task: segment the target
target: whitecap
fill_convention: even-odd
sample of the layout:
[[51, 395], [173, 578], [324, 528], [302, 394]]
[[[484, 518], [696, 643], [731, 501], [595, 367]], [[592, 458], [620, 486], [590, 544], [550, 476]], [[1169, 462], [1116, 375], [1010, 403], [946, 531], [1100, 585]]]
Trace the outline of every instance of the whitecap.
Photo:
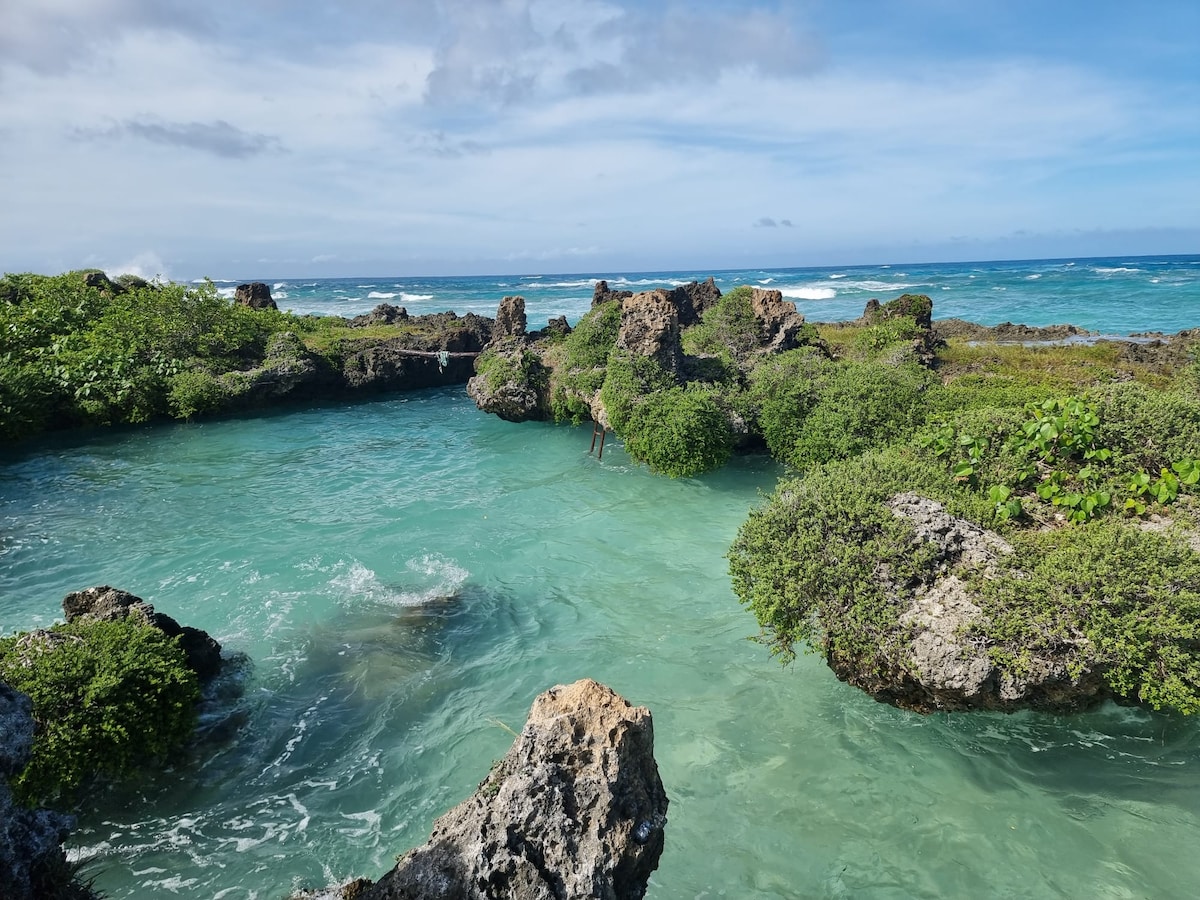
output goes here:
[[1038, 280], [1043, 276], [1039, 273], [1035, 273], [1025, 276], [1025, 280]]
[[837, 291], [831, 288], [797, 287], [786, 287], [781, 289], [781, 293], [786, 297], [791, 297], [804, 300], [825, 300], [832, 299], [836, 296]]
[[288, 288], [290, 285], [286, 282], [279, 282], [274, 284], [272, 289], [277, 291], [283, 289]]
[[765, 285], [767, 284], [771, 284], [775, 279], [771, 277], [767, 277], [769, 278], [761, 279], [757, 283]]
[[348, 293], [348, 291], [344, 289], [335, 289], [331, 292], [336, 294], [339, 293]]
[[368, 299], [375, 299], [390, 300], [398, 296], [397, 293], [391, 292], [370, 291], [367, 296]]
[[273, 299], [287, 299], [289, 295], [286, 291], [277, 291], [273, 293]]
[[1137, 273], [1143, 271], [1142, 269], [1121, 266], [1117, 267], [1103, 267], [1097, 266], [1092, 270], [1100, 274], [1110, 274]]
[[355, 287], [360, 288], [364, 289], [377, 287], [373, 284], [360, 284]]
[[236, 290], [235, 288], [218, 288], [218, 295], [227, 299], [231, 299], [235, 296]]
[[847, 277], [845, 273], [835, 273], [828, 276], [829, 279], [841, 279]]
[[868, 279], [867, 280], [845, 281], [838, 286], [838, 290], [858, 290], [870, 292], [888, 292], [907, 289], [916, 286], [911, 283], [883, 281]]
[[451, 560], [429, 554], [409, 560], [406, 565], [407, 571], [418, 577], [412, 579], [414, 583], [403, 588], [385, 583], [373, 571], [356, 560], [331, 580], [330, 585], [347, 601], [359, 603], [364, 601], [397, 606], [418, 606], [454, 596], [470, 574]]
[[414, 294], [405, 292], [401, 292], [400, 297], [403, 302], [415, 302], [426, 301], [434, 299], [434, 294]]
[[360, 296], [356, 297], [350, 297], [338, 298], [344, 302], [354, 302], [363, 300], [364, 298]]

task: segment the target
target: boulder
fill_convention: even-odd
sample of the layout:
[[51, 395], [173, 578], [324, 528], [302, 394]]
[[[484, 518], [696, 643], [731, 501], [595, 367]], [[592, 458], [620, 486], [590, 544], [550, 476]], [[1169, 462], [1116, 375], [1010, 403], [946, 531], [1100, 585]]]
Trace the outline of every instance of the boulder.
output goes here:
[[74, 883], [62, 846], [75, 822], [71, 817], [44, 809], [30, 810], [14, 803], [8, 779], [25, 767], [31, 753], [35, 726], [30, 698], [0, 682], [0, 896], [8, 900], [40, 900], [45, 897], [93, 897], [92, 891]]
[[930, 329], [932, 320], [932, 299], [926, 295], [912, 294], [906, 294], [881, 305], [877, 299], [869, 300], [864, 311], [863, 318], [867, 324], [875, 324], [888, 318], [909, 317], [914, 319], [918, 327], [924, 330]]
[[[968, 586], [968, 573], [979, 572], [989, 578], [998, 559], [1013, 549], [1000, 536], [969, 521], [950, 516], [938, 502], [906, 492], [891, 499], [887, 504], [893, 514], [912, 523], [916, 541], [933, 544], [935, 551], [929, 576], [913, 593], [900, 617], [895, 641], [868, 660], [830, 657], [829, 663], [838, 677], [887, 703], [916, 711], [991, 709], [1009, 711], [1028, 707], [1066, 713], [1086, 708], [1109, 696], [1101, 673], [1089, 670], [1071, 673], [1065, 654], [1035, 654], [1019, 676], [1002, 673], [990, 658], [986, 644], [971, 639], [972, 627], [983, 622], [984, 612]], [[897, 585], [897, 598], [906, 593]], [[887, 580], [886, 571], [877, 575]]]
[[768, 353], [779, 353], [798, 348], [809, 342], [809, 337], [805, 328], [805, 317], [798, 312], [794, 303], [783, 299], [782, 291], [755, 287], [751, 291], [751, 306], [754, 314], [761, 324], [763, 343]]
[[365, 327], [377, 325], [389, 325], [408, 320], [410, 316], [404, 307], [396, 307], [390, 304], [383, 303], [378, 305], [369, 313], [356, 316], [348, 320], [349, 325], [356, 327]]
[[170, 616], [155, 611], [154, 607], [129, 592], [102, 585], [67, 594], [62, 604], [66, 621], [71, 622], [81, 617], [104, 621], [115, 621], [133, 615], [147, 625], [158, 628], [170, 637], [178, 636], [188, 664], [202, 681], [209, 681], [219, 673], [221, 666], [221, 645], [205, 631], [188, 626], [182, 626]]
[[541, 332], [542, 337], [564, 338], [570, 334], [572, 330], [565, 315], [561, 316], [553, 317], [549, 319], [546, 327]]
[[527, 321], [524, 298], [519, 296], [504, 296], [499, 305], [492, 330], [492, 339], [495, 340], [510, 336], [519, 337], [526, 335]]
[[253, 282], [239, 285], [235, 289], [234, 299], [237, 304], [256, 309], [277, 309], [277, 303], [272, 299], [270, 287], [266, 284], [261, 282]]
[[668, 802], [653, 754], [653, 726], [649, 709], [633, 706], [605, 685], [587, 679], [554, 688], [536, 697], [525, 726], [506, 756], [495, 764], [474, 794], [435, 822], [429, 842], [399, 857], [396, 866], [373, 886], [357, 880], [333, 895], [358, 900], [545, 900], [641, 900], [663, 849]]
[[675, 372], [679, 369], [682, 353], [680, 341], [680, 320], [679, 309], [668, 291], [660, 289], [634, 294], [622, 301], [620, 325], [615, 346], [636, 355], [654, 357], [666, 371]]

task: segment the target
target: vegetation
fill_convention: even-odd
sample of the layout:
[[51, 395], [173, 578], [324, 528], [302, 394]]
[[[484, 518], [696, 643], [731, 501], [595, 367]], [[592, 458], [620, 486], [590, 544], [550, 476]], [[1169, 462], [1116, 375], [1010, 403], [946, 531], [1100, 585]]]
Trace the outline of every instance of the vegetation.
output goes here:
[[28, 805], [41, 804], [60, 796], [71, 797], [92, 775], [129, 776], [148, 761], [168, 756], [184, 743], [194, 730], [199, 690], [195, 673], [188, 667], [177, 639], [168, 637], [161, 631], [129, 617], [116, 621], [77, 620], [48, 630], [0, 639], [0, 679], [31, 697], [37, 730], [30, 762], [12, 783], [15, 798]]
[[651, 471], [673, 477], [689, 477], [723, 466], [732, 452], [733, 436], [728, 417], [718, 402], [714, 391], [697, 386], [671, 388], [653, 393], [632, 411], [625, 437], [625, 447], [631, 457], [648, 465]]
[[588, 401], [604, 384], [608, 358], [615, 344], [619, 328], [621, 307], [618, 301], [609, 301], [593, 308], [581, 319], [575, 328], [557, 347], [556, 377], [551, 386], [551, 407], [556, 421], [570, 421], [577, 424], [589, 415], [590, 409]]
[[238, 396], [239, 378], [221, 378], [267, 364], [270, 351], [282, 335], [293, 334], [292, 354], [310, 355], [336, 370], [348, 352], [365, 340], [407, 336], [419, 328], [413, 322], [353, 329], [338, 317], [297, 316], [271, 309], [251, 309], [222, 298], [212, 283], [188, 286], [119, 278], [114, 283], [96, 272], [80, 271], [57, 276], [7, 275], [0, 278], [0, 439], [20, 439], [48, 429], [145, 422], [166, 416], [185, 419], [227, 408]]

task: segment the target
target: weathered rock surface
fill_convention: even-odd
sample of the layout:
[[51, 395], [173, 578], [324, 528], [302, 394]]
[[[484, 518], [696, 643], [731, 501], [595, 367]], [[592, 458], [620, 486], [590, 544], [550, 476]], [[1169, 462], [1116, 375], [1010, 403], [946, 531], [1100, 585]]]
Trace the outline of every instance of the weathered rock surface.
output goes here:
[[627, 298], [632, 296], [634, 292], [627, 290], [611, 290], [606, 280], [598, 280], [594, 287], [592, 306], [594, 307], [610, 301], [622, 301]]
[[524, 298], [519, 296], [504, 296], [499, 305], [492, 331], [492, 341], [506, 337], [520, 337], [526, 335], [527, 321]]
[[804, 331], [805, 317], [797, 311], [795, 304], [784, 299], [781, 291], [754, 287], [751, 294], [751, 307], [762, 328], [762, 339], [766, 353], [779, 353], [798, 348], [805, 342]]
[[[172, 637], [179, 636], [181, 647], [184, 651], [188, 665], [202, 681], [208, 681], [219, 673], [221, 666], [221, 645], [205, 631], [189, 626], [182, 626], [170, 616], [155, 611], [154, 607], [131, 593], [105, 585], [88, 588], [67, 594], [62, 603], [66, 621], [71, 622], [83, 617], [103, 621], [116, 621], [132, 616]], [[50, 632], [31, 632], [52, 636]]]
[[1076, 337], [1085, 337], [1093, 333], [1068, 324], [1035, 327], [1007, 322], [994, 326], [985, 326], [959, 319], [952, 318], [939, 320], [931, 326], [940, 339], [959, 338], [975, 341], [1022, 342], [1060, 341]]
[[353, 317], [348, 320], [349, 325], [353, 327], [367, 327], [377, 325], [389, 325], [397, 322], [406, 321], [410, 318], [406, 308], [398, 307], [385, 303], [380, 303], [368, 313]]
[[1109, 695], [1100, 673], [1088, 670], [1073, 676], [1068, 670], [1066, 657], [1048, 653], [1034, 656], [1022, 676], [1003, 674], [990, 658], [986, 643], [970, 639], [972, 628], [983, 621], [984, 612], [971, 593], [965, 575], [980, 570], [986, 576], [1000, 557], [1011, 552], [1011, 548], [1000, 536], [973, 523], [947, 515], [940, 503], [909, 493], [897, 495], [888, 503], [892, 513], [913, 523], [917, 541], [934, 544], [933, 570], [927, 582], [916, 590], [907, 609], [899, 616], [899, 637], [894, 647], [864, 666], [862, 660], [830, 659], [830, 664], [838, 677], [893, 705], [918, 711], [988, 709], [1011, 711], [1021, 708], [1072, 711], [1087, 708]]
[[92, 892], [72, 883], [62, 846], [74, 824], [71, 817], [44, 809], [30, 810], [14, 804], [8, 780], [24, 767], [31, 753], [35, 726], [29, 697], [0, 682], [0, 896], [6, 900], [39, 900], [46, 897], [93, 897]]
[[876, 324], [889, 318], [910, 317], [914, 319], [918, 327], [924, 330], [930, 330], [932, 321], [932, 299], [926, 295], [916, 294], [906, 294], [881, 305], [877, 299], [869, 300], [864, 311], [863, 318], [868, 324]]
[[589, 679], [549, 690], [535, 699], [524, 728], [508, 753], [493, 768], [473, 796], [435, 821], [429, 842], [401, 856], [394, 869], [370, 887], [358, 880], [331, 896], [361, 900], [621, 900], [640, 900], [663, 851], [668, 800], [654, 759], [652, 718], [648, 709], [632, 706], [609, 688]]
[[632, 355], [652, 357], [667, 371], [678, 372], [682, 353], [680, 341], [680, 310], [667, 291], [659, 289], [635, 294], [622, 301], [620, 324], [615, 347], [629, 351]]
[[[467, 393], [480, 410], [494, 414], [507, 421], [514, 422], [548, 420], [550, 416], [548, 390], [549, 376], [539, 361], [529, 362], [528, 356], [538, 357], [522, 337], [509, 336], [489, 345], [488, 358], [501, 364], [501, 368], [481, 371], [469, 380], [466, 387]], [[529, 377], [533, 369], [541, 369], [542, 377]], [[505, 372], [518, 377], [498, 377], [496, 372]]]
[[256, 309], [278, 309], [277, 305], [272, 297], [270, 287], [262, 282], [253, 282], [239, 285], [235, 289], [234, 300], [237, 304]]

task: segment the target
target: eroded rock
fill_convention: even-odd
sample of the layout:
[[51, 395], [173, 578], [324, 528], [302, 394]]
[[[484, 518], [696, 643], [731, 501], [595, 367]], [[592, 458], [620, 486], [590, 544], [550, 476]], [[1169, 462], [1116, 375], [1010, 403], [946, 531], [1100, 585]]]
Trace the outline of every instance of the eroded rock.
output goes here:
[[239, 285], [235, 288], [234, 303], [256, 309], [278, 309], [277, 305], [271, 295], [270, 287], [262, 282], [254, 282]]
[[401, 856], [395, 868], [371, 887], [357, 881], [331, 896], [371, 900], [579, 900], [640, 900], [663, 849], [668, 802], [653, 755], [653, 726], [649, 709], [633, 706], [606, 686], [586, 679], [567, 686], [558, 686], [535, 698], [527, 722], [512, 747], [471, 797], [435, 821], [429, 842]]
[[[155, 611], [154, 607], [129, 592], [102, 585], [67, 594], [62, 605], [66, 621], [71, 622], [79, 618], [88, 618], [101, 621], [117, 621], [132, 615], [145, 624], [159, 629], [170, 637], [178, 636], [188, 665], [202, 681], [210, 680], [219, 673], [221, 666], [221, 645], [205, 631], [189, 626], [182, 626], [172, 617]], [[42, 634], [54, 637], [66, 637], [52, 632], [30, 632], [31, 635]]]
[[62, 846], [74, 824], [71, 817], [45, 809], [29, 810], [14, 803], [7, 779], [25, 767], [31, 753], [35, 726], [30, 698], [0, 682], [0, 896], [8, 900], [38, 900], [45, 897], [92, 897], [91, 892], [78, 885], [73, 885]]
[[626, 350], [636, 356], [645, 356], [655, 358], [665, 371], [678, 372], [681, 356], [679, 308], [666, 290], [659, 289], [635, 294], [622, 302], [620, 326], [616, 342], [617, 348]]
[[524, 298], [519, 296], [504, 296], [499, 305], [492, 331], [492, 341], [506, 337], [521, 337], [526, 334], [527, 322]]

